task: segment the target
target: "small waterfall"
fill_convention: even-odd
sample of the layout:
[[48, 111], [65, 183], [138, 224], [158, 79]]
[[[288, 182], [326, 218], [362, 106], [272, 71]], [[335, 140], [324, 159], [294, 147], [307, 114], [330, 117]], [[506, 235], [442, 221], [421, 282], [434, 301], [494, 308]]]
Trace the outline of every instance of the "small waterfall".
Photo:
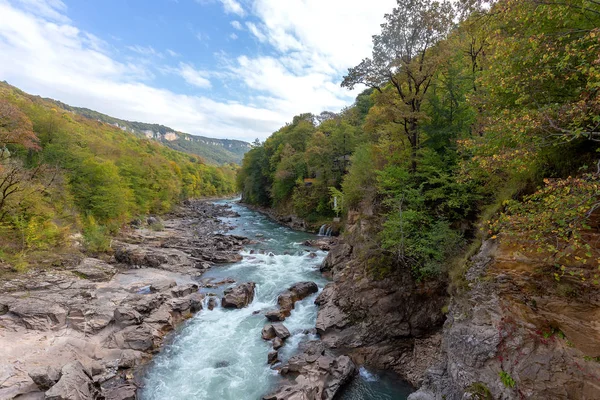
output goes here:
[[332, 233], [332, 227], [330, 227], [332, 226], [328, 227], [326, 232], [325, 235], [325, 236], [330, 237], [331, 237]]
[[327, 225], [325, 224], [323, 224], [320, 228], [318, 235], [319, 236], [324, 236], [326, 235], [326, 231]]

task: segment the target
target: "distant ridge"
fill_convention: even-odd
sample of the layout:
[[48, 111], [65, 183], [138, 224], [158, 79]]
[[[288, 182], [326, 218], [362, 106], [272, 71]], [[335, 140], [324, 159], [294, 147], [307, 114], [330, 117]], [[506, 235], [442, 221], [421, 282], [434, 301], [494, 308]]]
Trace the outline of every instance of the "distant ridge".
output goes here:
[[52, 102], [64, 110], [70, 111], [88, 118], [96, 120], [116, 126], [125, 131], [130, 132], [135, 135], [158, 141], [171, 148], [180, 151], [200, 156], [208, 163], [218, 165], [232, 163], [241, 164], [244, 154], [251, 149], [250, 143], [238, 140], [222, 139], [210, 138], [202, 136], [197, 136], [182, 132], [177, 131], [164, 125], [129, 121], [112, 117], [90, 109], [71, 106], [60, 101], [47, 98], [43, 99]]

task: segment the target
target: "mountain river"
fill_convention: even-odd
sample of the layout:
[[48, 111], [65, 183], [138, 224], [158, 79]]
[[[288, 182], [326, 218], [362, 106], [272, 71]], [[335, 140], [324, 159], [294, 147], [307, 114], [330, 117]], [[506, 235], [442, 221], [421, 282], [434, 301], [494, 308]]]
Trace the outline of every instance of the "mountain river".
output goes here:
[[[231, 205], [241, 217], [224, 219], [225, 223], [236, 227], [230, 233], [255, 239], [260, 243], [246, 247], [243, 260], [234, 264], [214, 267], [204, 274], [201, 279], [213, 278], [217, 281], [232, 277], [238, 283], [250, 281], [257, 283], [254, 301], [247, 308], [228, 310], [217, 307], [211, 311], [205, 309], [186, 322], [172, 335], [171, 339], [154, 359], [146, 372], [140, 398], [144, 400], [257, 400], [274, 388], [281, 378], [266, 362], [271, 343], [261, 340], [261, 331], [266, 321], [263, 315], [254, 313], [275, 307], [278, 294], [296, 282], [315, 281], [321, 290], [327, 281], [320, 273], [318, 267], [326, 255], [324, 251], [316, 251], [301, 244], [308, 239], [314, 239], [314, 235], [292, 230], [274, 223], [262, 215], [231, 201], [219, 201]], [[343, 392], [336, 397], [342, 400], [404, 400], [412, 392], [412, 388], [395, 376], [387, 373], [380, 373], [361, 367], [359, 373]], [[294, 354], [300, 342], [317, 338], [313, 332], [318, 308], [314, 304], [316, 294], [297, 303], [292, 315], [283, 322], [292, 334], [280, 352], [279, 358], [285, 361]], [[206, 293], [213, 293], [220, 298], [224, 287], [217, 289], [201, 289]], [[311, 258], [310, 252], [317, 254]]]

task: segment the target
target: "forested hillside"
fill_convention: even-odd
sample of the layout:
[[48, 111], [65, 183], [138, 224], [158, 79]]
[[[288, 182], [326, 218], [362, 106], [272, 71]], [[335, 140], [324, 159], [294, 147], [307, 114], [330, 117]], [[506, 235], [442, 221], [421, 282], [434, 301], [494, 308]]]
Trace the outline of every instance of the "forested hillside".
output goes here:
[[54, 104], [61, 108], [98, 121], [107, 123], [143, 138], [153, 139], [175, 150], [197, 155], [203, 158], [207, 163], [219, 165], [231, 163], [240, 164], [244, 154], [250, 149], [250, 144], [241, 140], [219, 139], [193, 135], [177, 131], [164, 125], [138, 122], [127, 121], [109, 116], [90, 109], [70, 106], [62, 102], [50, 99], [43, 99]]
[[379, 221], [364, 253], [368, 265], [396, 264], [411, 269], [418, 280], [443, 276], [456, 261], [478, 247], [482, 239], [501, 234], [516, 245], [536, 249], [555, 269], [556, 280], [581, 265], [594, 267], [576, 271], [581, 281], [598, 283], [596, 248], [584, 238], [597, 221], [600, 204], [600, 2], [585, 0], [548, 1], [536, 0], [460, 1], [398, 0], [398, 7], [385, 17], [380, 34], [373, 37], [373, 55], [349, 70], [341, 85], [350, 89], [369, 87], [356, 100], [354, 105], [338, 113], [325, 112], [318, 116], [302, 114], [247, 154], [237, 180], [244, 201], [292, 213], [311, 221], [329, 221], [338, 211], [346, 215], [356, 210]]
[[28, 260], [38, 252], [55, 254], [68, 247], [81, 231], [84, 246], [91, 251], [108, 250], [111, 236], [133, 218], [151, 214], [163, 214], [183, 199], [232, 194], [235, 190], [235, 166], [218, 167], [207, 165], [197, 156], [174, 151], [155, 141], [139, 138], [111, 125], [86, 118], [59, 108], [53, 103], [27, 94], [3, 83], [0, 87], [0, 262], [6, 262], [14, 267], [25, 266]]

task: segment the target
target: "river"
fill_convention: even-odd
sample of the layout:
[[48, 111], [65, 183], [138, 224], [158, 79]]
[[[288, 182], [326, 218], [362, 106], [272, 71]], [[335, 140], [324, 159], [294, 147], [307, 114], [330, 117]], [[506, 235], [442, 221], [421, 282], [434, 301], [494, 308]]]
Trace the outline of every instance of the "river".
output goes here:
[[[234, 202], [222, 201], [218, 203], [230, 203], [240, 217], [223, 220], [236, 228], [229, 233], [256, 239], [258, 243], [247, 248], [243, 254], [243, 260], [237, 263], [213, 268], [203, 274], [202, 279], [213, 278], [217, 281], [230, 277], [239, 283], [251, 281], [257, 283], [254, 301], [247, 308], [228, 310], [217, 307], [211, 311], [205, 309], [183, 324], [173, 335], [170, 341], [154, 359], [146, 374], [140, 396], [144, 400], [186, 400], [190, 399], [253, 400], [259, 399], [275, 387], [281, 378], [266, 362], [271, 343], [261, 340], [261, 331], [266, 321], [263, 315], [255, 313], [274, 308], [278, 294], [296, 282], [305, 281], [315, 281], [321, 290], [328, 280], [321, 276], [318, 268], [327, 253], [303, 246], [304, 241], [316, 236], [288, 229], [269, 220], [265, 217]], [[338, 398], [344, 400], [403, 400], [412, 392], [411, 388], [393, 375], [371, 371], [361, 367], [358, 375]], [[279, 359], [286, 361], [296, 350], [300, 342], [317, 338], [314, 332], [317, 308], [314, 304], [316, 294], [296, 304], [296, 308], [284, 323], [292, 334], [280, 352]], [[221, 297], [222, 289], [201, 289], [206, 293]]]

